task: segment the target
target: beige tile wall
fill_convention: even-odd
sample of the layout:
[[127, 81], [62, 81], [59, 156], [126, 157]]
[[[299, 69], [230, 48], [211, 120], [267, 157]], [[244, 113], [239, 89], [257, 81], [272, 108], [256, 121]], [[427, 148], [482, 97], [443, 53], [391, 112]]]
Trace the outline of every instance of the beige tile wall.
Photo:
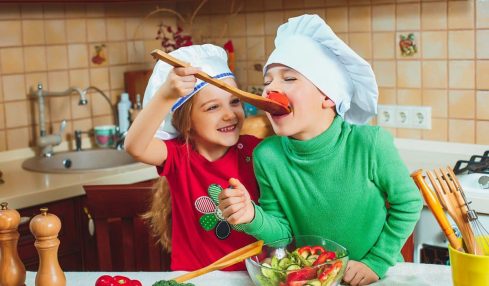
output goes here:
[[[264, 63], [268, 54], [273, 50], [273, 40], [277, 27], [291, 17], [307, 13], [315, 13], [326, 19], [335, 32], [356, 51], [371, 63], [378, 79], [381, 104], [427, 105], [432, 107], [433, 130], [389, 129], [396, 137], [484, 144], [489, 144], [489, 2], [482, 0], [440, 1], [400, 0], [248, 0], [244, 1], [210, 0], [201, 9], [190, 26], [188, 19], [200, 1], [180, 0], [155, 3], [54, 5], [28, 4], [0, 4], [0, 151], [32, 146], [37, 133], [37, 104], [28, 97], [29, 90], [34, 89], [40, 80], [48, 91], [60, 91], [72, 86], [83, 87], [94, 85], [104, 90], [115, 103], [119, 94], [124, 90], [123, 72], [128, 70], [147, 69], [153, 67], [149, 52], [160, 45], [155, 39], [157, 25], [162, 21], [166, 24], [176, 24], [176, 18], [169, 14], [161, 13], [143, 20], [156, 6], [173, 8], [182, 14], [187, 22], [181, 24], [192, 36], [195, 43], [211, 42], [220, 45], [232, 38], [236, 56], [236, 72], [241, 88], [262, 84], [262, 75], [255, 65]], [[88, 106], [78, 106], [76, 94], [65, 98], [52, 98], [47, 105], [47, 118], [51, 131], [56, 131], [61, 120], [68, 119], [67, 135], [75, 129], [88, 129], [96, 125], [111, 122], [110, 109], [100, 96], [91, 93]], [[398, 47], [400, 34], [415, 33], [419, 53], [412, 57], [403, 57]], [[94, 65], [90, 60], [95, 54], [95, 45], [105, 44], [106, 63]]]
[[[119, 95], [124, 89], [123, 72], [130, 70], [151, 69], [153, 61], [149, 55], [150, 50], [160, 47], [159, 41], [155, 40], [157, 25], [162, 21], [166, 24], [175, 23], [174, 15], [167, 13], [158, 13], [143, 21], [146, 15], [158, 7], [175, 9], [174, 1], [141, 4], [136, 1], [132, 3], [115, 4], [0, 4], [0, 151], [9, 150], [34, 146], [39, 131], [38, 122], [37, 100], [30, 97], [29, 92], [36, 89], [38, 81], [42, 83], [46, 91], [62, 91], [71, 86], [82, 88], [92, 85], [101, 89], [116, 103]], [[78, 106], [78, 98], [76, 94], [70, 96], [46, 99], [46, 117], [49, 133], [58, 131], [61, 121], [65, 118], [68, 122], [63, 140], [70, 140], [74, 129], [88, 130], [96, 125], [113, 123], [110, 107], [100, 95], [91, 93], [88, 106]], [[91, 59], [95, 54], [95, 45], [106, 44], [104, 52], [106, 62], [99, 65], [92, 63]]]
[[[380, 91], [379, 104], [426, 105], [432, 107], [433, 125], [432, 130], [389, 129], [396, 137], [483, 144], [489, 144], [489, 2], [485, 0], [438, 1], [434, 0], [314, 0], [234, 1], [243, 5], [236, 15], [237, 7], [231, 7], [232, 1], [210, 1], [204, 8], [197, 18], [198, 27], [193, 26], [195, 34], [201, 35], [203, 40], [221, 45], [231, 38], [235, 47], [237, 63], [237, 76], [242, 88], [262, 84], [261, 72], [254, 69], [256, 63], [262, 64], [273, 48], [273, 40], [277, 27], [290, 17], [306, 13], [315, 13], [324, 18], [338, 35], [363, 57], [371, 63], [376, 74]], [[414, 57], [403, 57], [398, 47], [400, 34], [415, 33], [418, 52]], [[177, 6], [182, 11], [189, 3]]]

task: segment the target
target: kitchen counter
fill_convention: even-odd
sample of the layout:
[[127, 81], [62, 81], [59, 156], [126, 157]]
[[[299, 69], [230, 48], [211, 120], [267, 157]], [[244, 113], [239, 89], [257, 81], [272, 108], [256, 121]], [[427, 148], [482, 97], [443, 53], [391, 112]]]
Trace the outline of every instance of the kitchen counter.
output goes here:
[[[428, 264], [399, 263], [390, 269], [384, 279], [371, 285], [378, 286], [409, 286], [413, 285], [420, 286], [441, 285], [448, 286], [452, 286], [451, 271], [449, 266]], [[98, 277], [105, 274], [114, 275], [123, 275], [132, 279], [136, 279], [141, 281], [143, 285], [150, 286], [157, 281], [165, 279], [166, 280], [173, 278], [185, 273], [186, 272], [125, 272], [119, 273], [85, 272], [66, 272], [67, 285], [78, 286], [94, 285]], [[229, 272], [215, 271], [188, 281], [198, 286], [213, 286], [217, 285], [224, 286], [252, 286], [254, 285], [246, 272]], [[27, 272], [26, 285], [35, 285], [35, 272]]]
[[[18, 209], [77, 196], [84, 195], [83, 185], [104, 184], [129, 184], [153, 179], [158, 177], [154, 167], [147, 164], [137, 163], [120, 167], [85, 173], [55, 174], [40, 173], [23, 170], [21, 165], [24, 160], [35, 155], [32, 149], [21, 149], [12, 151], [0, 152], [0, 169], [3, 173], [4, 184], [0, 184], [0, 200], [8, 202], [10, 208]], [[457, 160], [470, 158], [472, 154], [482, 154], [485, 150], [489, 150], [489, 146], [485, 145], [462, 144], [442, 142], [400, 139], [396, 139], [395, 143], [399, 150], [402, 158], [411, 172], [419, 168], [428, 169], [445, 166], [449, 164], [453, 166]], [[473, 201], [473, 206], [476, 210], [489, 213], [489, 198], [479, 198]], [[67, 144], [55, 147], [55, 152], [67, 150]]]
[[80, 173], [42, 173], [29, 171], [22, 169], [22, 161], [35, 155], [31, 149], [23, 149], [21, 150], [9, 151], [0, 153], [0, 169], [3, 173], [4, 184], [0, 184], [0, 201], [5, 201], [9, 203], [9, 208], [14, 209], [18, 209], [74, 197], [84, 195], [83, 185], [114, 184], [129, 184], [153, 179], [158, 177], [155, 167], [141, 163], [136, 163], [114, 168], [100, 170]]

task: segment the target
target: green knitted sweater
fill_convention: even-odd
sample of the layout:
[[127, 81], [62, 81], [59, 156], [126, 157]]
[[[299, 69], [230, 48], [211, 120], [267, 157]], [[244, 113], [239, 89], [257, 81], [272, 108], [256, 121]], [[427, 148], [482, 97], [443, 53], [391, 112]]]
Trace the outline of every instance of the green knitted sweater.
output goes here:
[[[389, 267], [402, 260], [400, 251], [406, 240], [412, 232], [419, 217], [422, 206], [421, 196], [410, 176], [393, 143], [392, 136], [380, 127], [351, 125], [337, 116], [329, 128], [318, 136], [306, 141], [301, 141], [290, 138], [275, 136], [267, 138], [254, 150], [254, 162], [255, 172], [260, 188], [261, 196], [259, 200], [260, 206], [255, 206], [255, 218], [248, 224], [243, 225], [243, 230], [259, 239], [269, 242], [293, 235], [306, 234], [320, 235], [335, 241], [346, 247], [350, 254], [350, 259], [363, 262], [382, 278]], [[386, 208], [386, 200], [391, 207]]]

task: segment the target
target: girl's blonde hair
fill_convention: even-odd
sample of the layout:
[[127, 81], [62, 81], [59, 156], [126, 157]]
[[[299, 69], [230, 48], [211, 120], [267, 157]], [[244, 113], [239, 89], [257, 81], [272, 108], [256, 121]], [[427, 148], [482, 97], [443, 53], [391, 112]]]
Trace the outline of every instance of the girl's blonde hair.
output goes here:
[[[161, 176], [153, 186], [153, 194], [149, 211], [143, 214], [143, 219], [148, 223], [153, 234], [164, 249], [170, 252], [172, 245], [171, 239], [172, 229], [172, 213], [170, 188], [167, 179]], [[187, 144], [188, 147], [190, 143], [191, 123], [190, 116], [192, 108], [193, 96], [179, 108], [174, 111], [172, 122], [173, 125], [180, 134], [180, 139], [184, 140]]]

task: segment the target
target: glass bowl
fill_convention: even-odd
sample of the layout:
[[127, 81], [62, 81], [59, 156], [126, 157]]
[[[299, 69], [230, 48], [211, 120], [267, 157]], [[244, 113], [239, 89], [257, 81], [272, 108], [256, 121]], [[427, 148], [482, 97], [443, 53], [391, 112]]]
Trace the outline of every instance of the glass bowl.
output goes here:
[[253, 256], [245, 260], [247, 270], [252, 280], [256, 286], [332, 286], [339, 285], [343, 277], [348, 259], [348, 253], [347, 249], [335, 242], [320, 236], [310, 235], [301, 235], [280, 240], [270, 243], [264, 244], [262, 252], [258, 256]]

